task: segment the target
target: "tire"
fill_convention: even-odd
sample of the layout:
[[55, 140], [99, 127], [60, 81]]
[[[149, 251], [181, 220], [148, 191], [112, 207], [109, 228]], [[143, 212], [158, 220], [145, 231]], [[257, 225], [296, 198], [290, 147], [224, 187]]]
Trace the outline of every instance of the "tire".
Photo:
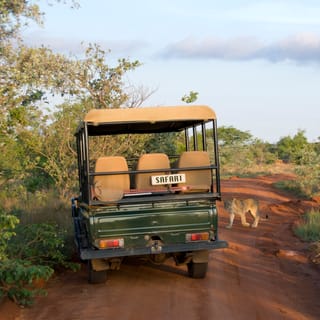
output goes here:
[[193, 278], [199, 278], [197, 279], [204, 278], [205, 278], [208, 267], [208, 262], [200, 263], [196, 263], [192, 261], [191, 262], [187, 264], [188, 272], [189, 276]]
[[97, 271], [92, 268], [92, 264], [90, 260], [88, 262], [88, 282], [92, 284], [98, 284], [105, 283], [107, 279], [107, 270]]

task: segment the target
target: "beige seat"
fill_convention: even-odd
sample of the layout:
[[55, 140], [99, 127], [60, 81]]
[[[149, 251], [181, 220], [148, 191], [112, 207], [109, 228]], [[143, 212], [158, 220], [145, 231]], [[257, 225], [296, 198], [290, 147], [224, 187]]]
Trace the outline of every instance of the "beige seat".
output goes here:
[[[99, 200], [104, 201], [115, 201], [120, 200], [123, 196], [124, 192], [130, 189], [130, 185], [129, 174], [116, 174], [112, 175], [108, 175], [94, 176], [93, 183], [94, 183], [93, 192], [93, 197]], [[112, 156], [108, 157], [101, 157], [97, 159], [95, 166], [95, 173], [104, 172], [128, 171], [127, 163], [125, 158], [120, 156]]]
[[140, 173], [136, 174], [135, 181], [135, 185], [136, 189], [140, 190], [151, 191], [153, 190], [157, 191], [162, 190], [166, 190], [166, 187], [162, 185], [155, 185], [155, 186], [151, 184], [151, 176], [168, 174], [168, 170], [167, 172], [166, 169], [170, 169], [170, 164], [169, 159], [167, 155], [163, 153], [154, 153], [150, 154], [145, 154], [141, 155], [138, 161], [137, 166], [137, 170], [165, 169], [159, 172], [145, 173]]
[[[207, 192], [211, 190], [212, 178], [211, 169], [205, 169], [203, 170], [179, 171], [179, 173], [184, 173], [186, 176], [186, 183], [179, 183], [177, 186], [183, 188], [183, 192]], [[210, 166], [210, 160], [208, 152], [204, 151], [187, 151], [182, 153], [179, 159], [178, 164], [178, 168], [183, 168], [205, 166]]]

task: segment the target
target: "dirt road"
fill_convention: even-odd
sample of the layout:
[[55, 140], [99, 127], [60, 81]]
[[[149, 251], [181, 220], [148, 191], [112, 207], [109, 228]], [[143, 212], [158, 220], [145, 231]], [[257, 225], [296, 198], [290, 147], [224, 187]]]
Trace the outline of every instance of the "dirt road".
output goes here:
[[[182, 319], [186, 320], [203, 319], [246, 319], [273, 319], [311, 320], [320, 319], [320, 269], [308, 262], [306, 245], [297, 239], [292, 232], [292, 225], [306, 209], [312, 205], [320, 205], [313, 202], [299, 201], [273, 188], [272, 182], [286, 177], [278, 175], [252, 179], [241, 179], [235, 178], [223, 181], [223, 195], [225, 199], [235, 196], [241, 198], [254, 195], [260, 200], [262, 216], [268, 215], [268, 219], [260, 222], [257, 229], [242, 227], [236, 218], [234, 226], [231, 230], [224, 228], [228, 222], [228, 215], [220, 203], [220, 238], [229, 241], [229, 248], [213, 251], [210, 255], [209, 270], [206, 278], [198, 280], [187, 277], [186, 268], [176, 266], [171, 262], [161, 265], [151, 265], [143, 261], [132, 259], [121, 266], [120, 271], [110, 272], [108, 282], [102, 285], [87, 285], [85, 268], [77, 273], [68, 272], [51, 280], [47, 286], [48, 296], [37, 299], [35, 306], [29, 309], [23, 309], [16, 313], [15, 320], [79, 320], [83, 319], [100, 320], [104, 319], [133, 320]], [[15, 319], [8, 313], [7, 319]], [[8, 311], [2, 310], [2, 316]]]

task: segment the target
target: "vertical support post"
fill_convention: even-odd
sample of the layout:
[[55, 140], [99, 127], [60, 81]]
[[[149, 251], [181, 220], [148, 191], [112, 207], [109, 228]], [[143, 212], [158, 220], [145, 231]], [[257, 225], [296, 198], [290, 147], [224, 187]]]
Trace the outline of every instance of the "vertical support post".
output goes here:
[[87, 124], [85, 121], [84, 128], [84, 172], [85, 174], [84, 181], [87, 188], [85, 191], [86, 194], [84, 195], [86, 202], [90, 204], [91, 202], [90, 186], [89, 171], [89, 146], [88, 129]]
[[188, 128], [186, 128], [185, 131], [185, 141], [186, 151], [189, 151], [190, 150], [189, 139]]
[[207, 151], [206, 136], [206, 128], [204, 123], [202, 123], [202, 149], [203, 151]]
[[215, 120], [213, 120], [213, 133], [214, 151], [214, 155], [216, 170], [215, 169], [216, 177], [216, 184], [217, 190], [216, 190], [218, 194], [221, 194], [220, 177], [220, 172], [218, 148], [218, 144], [217, 127], [217, 121]]
[[195, 124], [193, 127], [193, 150], [196, 150], [194, 151], [198, 150], [198, 143], [197, 143], [198, 141], [197, 136], [197, 132]]

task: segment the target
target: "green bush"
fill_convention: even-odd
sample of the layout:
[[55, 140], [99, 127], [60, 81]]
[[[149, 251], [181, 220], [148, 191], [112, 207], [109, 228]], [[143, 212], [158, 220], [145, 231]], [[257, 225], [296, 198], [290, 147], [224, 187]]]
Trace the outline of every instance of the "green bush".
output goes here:
[[9, 244], [12, 238], [14, 238], [16, 234], [15, 230], [16, 226], [19, 222], [19, 219], [15, 216], [7, 213], [0, 207], [0, 288], [0, 298], [5, 296], [22, 305], [28, 305], [32, 304], [34, 296], [41, 293], [41, 291], [35, 287], [34, 281], [40, 278], [47, 280], [53, 272], [53, 269], [47, 266], [41, 266], [33, 265], [29, 262], [20, 260], [13, 257], [11, 260], [8, 253]]
[[2, 208], [0, 208], [0, 261], [4, 260], [7, 258], [6, 253], [7, 245], [9, 240], [16, 234], [14, 231], [15, 226], [19, 223], [19, 219], [15, 216], [14, 215], [6, 214]]
[[312, 210], [308, 212], [303, 216], [303, 220], [294, 230], [295, 234], [303, 240], [306, 241], [313, 242], [320, 241], [320, 211], [318, 210], [312, 209]]
[[40, 288], [37, 288], [36, 280], [41, 279], [47, 281], [53, 273], [53, 269], [47, 266], [33, 265], [30, 262], [16, 259], [8, 259], [1, 262], [0, 269], [0, 298], [6, 296], [8, 297], [16, 303], [24, 306], [28, 306], [32, 305], [35, 296], [43, 295], [47, 292]]
[[68, 257], [65, 249], [65, 232], [55, 224], [19, 224], [19, 219], [15, 216], [7, 213], [0, 207], [0, 298], [7, 296], [20, 305], [28, 306], [32, 304], [35, 296], [46, 294], [46, 291], [37, 287], [36, 281], [40, 279], [43, 281], [47, 281], [56, 269], [61, 267], [66, 268], [77, 269], [79, 265], [68, 261]]
[[301, 190], [308, 196], [312, 196], [320, 193], [320, 155], [313, 151], [308, 152], [306, 151], [300, 159], [301, 163], [297, 166], [295, 171], [297, 176], [297, 182]]
[[29, 224], [16, 226], [16, 236], [11, 239], [8, 248], [8, 257], [22, 259], [33, 263], [31, 264], [48, 266], [54, 269], [61, 268], [68, 268], [74, 270], [78, 269], [78, 264], [68, 261], [70, 260], [65, 248], [65, 241], [66, 231], [62, 229], [56, 224], [40, 223], [36, 224]]

